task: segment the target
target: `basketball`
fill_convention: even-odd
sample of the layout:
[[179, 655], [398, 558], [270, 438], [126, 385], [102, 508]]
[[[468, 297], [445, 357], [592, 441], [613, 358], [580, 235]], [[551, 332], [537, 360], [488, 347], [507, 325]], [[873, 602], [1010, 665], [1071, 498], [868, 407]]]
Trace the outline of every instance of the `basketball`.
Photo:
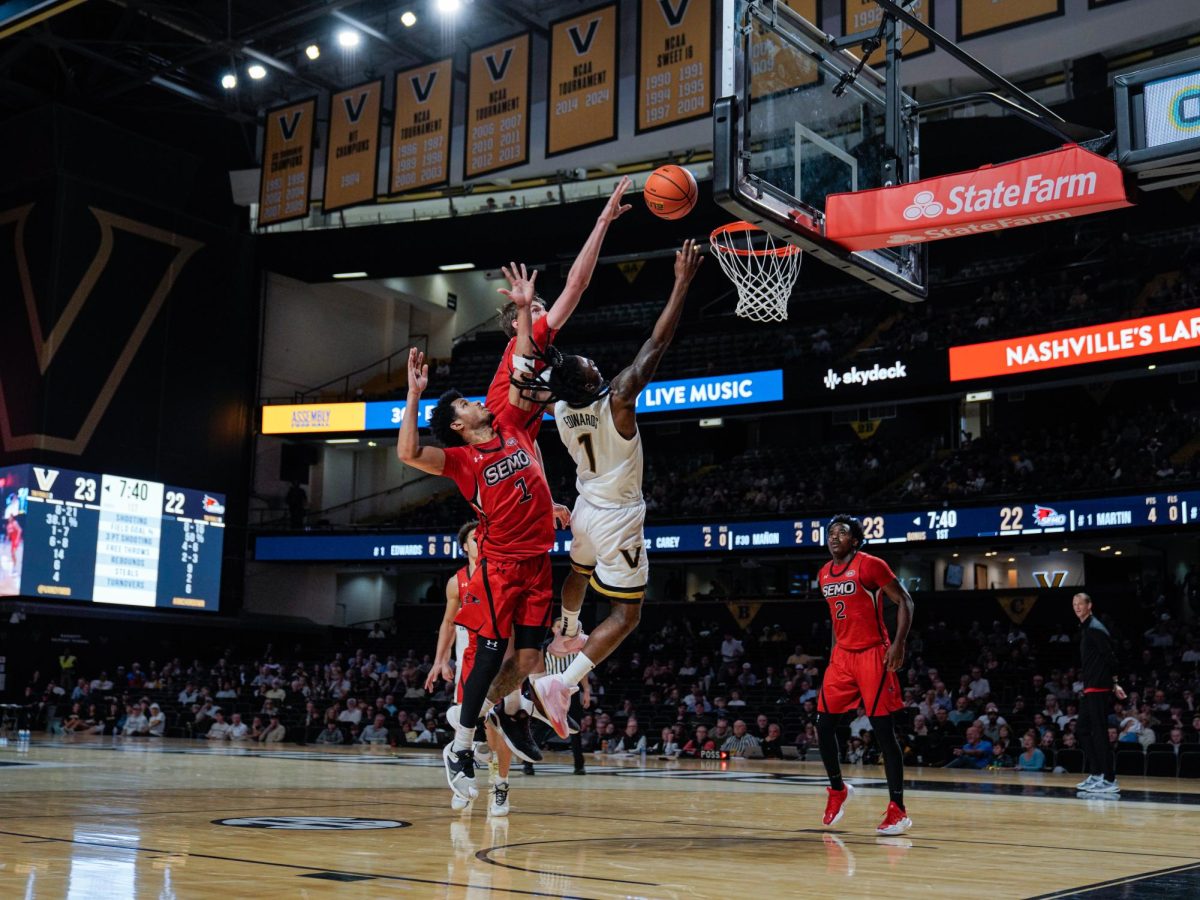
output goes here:
[[696, 204], [698, 193], [697, 183], [691, 172], [685, 168], [675, 165], [668, 164], [655, 169], [647, 179], [644, 190], [645, 201], [650, 211], [660, 218], [671, 220], [679, 219], [688, 214]]

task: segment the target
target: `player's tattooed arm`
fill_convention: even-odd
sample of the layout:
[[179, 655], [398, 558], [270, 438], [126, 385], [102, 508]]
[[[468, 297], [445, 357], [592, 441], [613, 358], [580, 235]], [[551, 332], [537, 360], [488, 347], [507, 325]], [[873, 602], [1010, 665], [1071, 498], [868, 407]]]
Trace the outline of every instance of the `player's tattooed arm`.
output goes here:
[[562, 328], [578, 305], [595, 269], [604, 237], [610, 224], [632, 207], [621, 203], [623, 195], [633, 182], [627, 177], [622, 177], [605, 206], [588, 238], [568, 273], [564, 289], [547, 313], [547, 323], [551, 329], [558, 330]]
[[399, 431], [396, 451], [399, 459], [405, 464], [434, 475], [442, 475], [445, 464], [445, 453], [441, 448], [433, 446], [421, 446], [418, 433], [419, 401], [428, 384], [428, 368], [424, 354], [414, 347], [410, 349], [408, 364], [408, 390], [405, 414]]
[[914, 603], [907, 589], [897, 580], [893, 580], [882, 588], [883, 593], [898, 606], [896, 635], [887, 652], [886, 664], [889, 671], [897, 671], [903, 666], [906, 650], [906, 643], [911, 625], [914, 608]]
[[[532, 357], [535, 351], [532, 335], [532, 304], [536, 297], [535, 283], [537, 276], [536, 269], [530, 276], [524, 264], [512, 263], [507, 267], [502, 267], [502, 272], [509, 283], [509, 288], [500, 288], [499, 292], [508, 297], [516, 307], [516, 341], [513, 352], [513, 361], [522, 380], [533, 381]], [[515, 384], [509, 384], [509, 403], [523, 410], [531, 410], [533, 403], [521, 396], [521, 389]]]

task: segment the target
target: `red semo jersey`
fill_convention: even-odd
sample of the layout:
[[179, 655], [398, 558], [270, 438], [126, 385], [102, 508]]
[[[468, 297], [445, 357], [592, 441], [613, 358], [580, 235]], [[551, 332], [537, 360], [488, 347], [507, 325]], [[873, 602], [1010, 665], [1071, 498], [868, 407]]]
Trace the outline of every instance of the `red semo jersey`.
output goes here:
[[885, 561], [862, 551], [856, 551], [844, 564], [832, 560], [820, 569], [819, 584], [823, 595], [829, 605], [833, 628], [835, 646], [850, 650], [861, 650], [890, 643], [882, 617], [883, 599], [881, 589], [895, 580], [895, 575]]

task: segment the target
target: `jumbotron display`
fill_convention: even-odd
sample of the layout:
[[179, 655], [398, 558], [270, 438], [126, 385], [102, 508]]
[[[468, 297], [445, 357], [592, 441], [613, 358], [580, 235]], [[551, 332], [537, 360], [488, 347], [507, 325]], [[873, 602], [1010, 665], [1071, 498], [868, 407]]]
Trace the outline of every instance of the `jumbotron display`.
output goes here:
[[[862, 516], [866, 537], [871, 544], [905, 544], [1155, 528], [1172, 528], [1200, 525], [1200, 490], [1042, 503], [1013, 503], [998, 506], [952, 507]], [[367, 534], [259, 536], [255, 543], [255, 559], [262, 561], [338, 561], [361, 560], [452, 559], [461, 555], [454, 534], [374, 533]], [[823, 519], [795, 518], [779, 520], [646, 526], [645, 533], [648, 553], [701, 553], [738, 552], [821, 547], [825, 540]], [[570, 532], [560, 531], [551, 554], [565, 555], [570, 549]]]
[[225, 495], [110, 474], [97, 474], [43, 466], [27, 465], [0, 469], [0, 495], [4, 502], [4, 528], [0, 538], [0, 596], [23, 596], [155, 608], [218, 610], [225, 512]]

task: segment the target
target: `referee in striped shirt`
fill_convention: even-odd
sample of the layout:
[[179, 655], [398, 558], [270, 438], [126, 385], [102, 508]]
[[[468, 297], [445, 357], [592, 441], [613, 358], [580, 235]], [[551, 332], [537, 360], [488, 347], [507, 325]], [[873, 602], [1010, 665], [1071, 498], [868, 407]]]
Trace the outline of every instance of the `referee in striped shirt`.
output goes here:
[[[579, 654], [570, 654], [566, 656], [555, 656], [549, 653], [550, 642], [562, 631], [562, 619], [558, 617], [553, 624], [551, 638], [547, 640], [543, 646], [545, 675], [563, 674]], [[585, 677], [580, 684], [580, 690], [572, 695], [569, 716], [579, 723], [584, 715], [584, 705], [590, 705], [589, 679]], [[570, 744], [574, 760], [574, 775], [586, 775], [584, 758], [581, 746], [581, 737], [577, 731], [570, 735]], [[527, 774], [532, 774], [532, 764], [526, 763], [524, 769]]]

